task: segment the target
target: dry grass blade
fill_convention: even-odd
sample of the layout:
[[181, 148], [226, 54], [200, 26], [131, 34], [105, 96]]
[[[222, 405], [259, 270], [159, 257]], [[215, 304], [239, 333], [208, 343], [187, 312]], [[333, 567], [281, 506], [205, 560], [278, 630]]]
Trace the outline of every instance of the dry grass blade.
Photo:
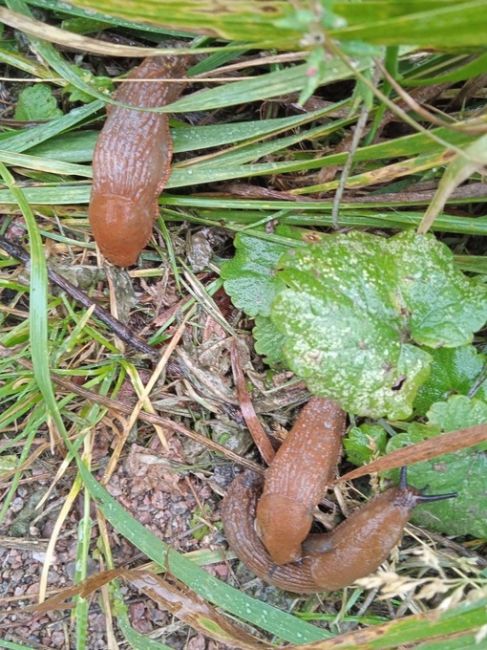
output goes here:
[[119, 569], [114, 569], [101, 572], [88, 578], [81, 584], [64, 589], [41, 604], [31, 606], [25, 609], [38, 615], [61, 609], [71, 608], [72, 604], [66, 601], [77, 596], [85, 598], [115, 579], [121, 579], [130, 584], [177, 617], [205, 635], [230, 647], [239, 648], [243, 650], [263, 650], [271, 647], [230, 622], [202, 599], [181, 584], [177, 586], [170, 583], [163, 578], [148, 571]]
[[461, 450], [479, 444], [487, 439], [487, 423], [443, 434], [395, 451], [372, 462], [349, 472], [339, 478], [334, 483], [354, 479], [371, 473], [380, 472], [435, 458], [439, 456]]
[[231, 349], [231, 357], [232, 369], [241, 411], [248, 428], [257, 447], [264, 461], [269, 465], [274, 458], [275, 452], [266, 433], [263, 428], [257, 416], [245, 384], [245, 378], [240, 364], [237, 346], [235, 341]]
[[[144, 57], [175, 53], [174, 48], [151, 48], [121, 45], [121, 44], [105, 42], [61, 29], [43, 22], [9, 10], [4, 7], [0, 7], [0, 22], [35, 37], [75, 50], [113, 57]], [[177, 53], [191, 53], [191, 50], [178, 49]]]
[[124, 576], [130, 583], [170, 612], [175, 616], [203, 634], [230, 647], [240, 648], [244, 650], [263, 650], [270, 647], [230, 622], [202, 599], [186, 588], [181, 583], [176, 586], [170, 583], [160, 576], [148, 572], [136, 571], [126, 572]]

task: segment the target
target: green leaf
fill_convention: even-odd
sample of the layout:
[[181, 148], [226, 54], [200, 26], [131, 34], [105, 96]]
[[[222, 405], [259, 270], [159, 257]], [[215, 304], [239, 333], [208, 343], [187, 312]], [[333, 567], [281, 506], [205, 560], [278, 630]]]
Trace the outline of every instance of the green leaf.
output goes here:
[[358, 427], [352, 427], [347, 434], [343, 441], [346, 456], [348, 461], [355, 465], [360, 466], [369, 462], [374, 458], [382, 454], [385, 450], [387, 439], [387, 434], [383, 427], [377, 425], [367, 424], [363, 424]]
[[336, 399], [347, 410], [363, 416], [376, 417], [387, 415], [392, 419], [403, 419], [409, 417], [416, 392], [429, 375], [430, 354], [412, 343], [454, 346], [471, 340], [473, 331], [480, 328], [487, 318], [487, 288], [468, 279], [454, 265], [452, 252], [432, 236], [405, 232], [388, 239], [364, 233], [329, 235], [320, 242], [291, 251], [281, 258], [281, 270], [276, 277], [287, 286], [278, 292], [272, 306], [271, 319], [284, 337], [284, 356], [290, 368], [307, 383], [310, 390], [315, 394]]
[[[114, 83], [109, 77], [93, 75], [90, 71], [75, 65], [71, 65], [71, 67], [79, 76], [83, 80], [95, 87], [101, 92], [113, 90]], [[67, 94], [70, 102], [72, 103], [77, 102], [88, 103], [92, 101], [92, 95], [81, 89], [72, 83], [68, 83], [62, 91]]]
[[307, 383], [312, 393], [338, 400], [345, 409], [364, 416], [379, 417], [387, 413], [392, 418], [407, 418], [411, 412], [411, 405], [418, 387], [428, 377], [430, 358], [427, 353], [403, 341], [404, 318], [393, 299], [398, 276], [393, 254], [388, 253], [388, 240], [368, 234], [355, 232], [348, 235], [332, 235], [320, 243], [296, 250], [284, 256], [279, 277], [288, 287], [280, 291], [274, 302], [271, 317], [278, 330], [285, 336], [284, 355], [290, 368]]
[[[485, 490], [485, 477], [487, 470], [487, 457], [483, 449], [487, 446], [484, 444], [452, 454], [446, 454], [432, 460], [411, 465], [408, 472], [408, 477], [411, 484], [419, 488], [428, 486], [427, 493], [431, 494], [455, 491], [459, 494], [456, 498], [419, 506], [413, 511], [412, 521], [429, 529], [454, 535], [473, 535], [483, 537], [487, 536], [487, 521], [485, 517], [487, 506], [487, 494]], [[448, 401], [434, 404], [428, 414], [430, 424], [426, 426], [411, 425], [406, 432], [394, 436], [387, 445], [387, 452], [418, 442], [428, 437], [438, 435], [440, 430], [449, 431], [464, 427], [487, 423], [487, 404], [483, 401], [462, 396], [453, 396]]]
[[[453, 393], [467, 394], [470, 389], [479, 376], [487, 360], [486, 355], [478, 353], [472, 345], [455, 348], [441, 348], [429, 351], [432, 358], [430, 378], [419, 388], [414, 404], [415, 411], [420, 415], [424, 415], [434, 402], [445, 400]], [[475, 396], [487, 402], [487, 383], [484, 379]]]
[[278, 260], [286, 249], [286, 247], [275, 243], [249, 236], [238, 234], [234, 242], [236, 253], [234, 258], [224, 263], [221, 268], [221, 275], [224, 280], [224, 287], [236, 307], [243, 310], [249, 317], [262, 316], [269, 316], [271, 304], [277, 292], [284, 287], [284, 283], [276, 278], [276, 269]]
[[270, 365], [275, 365], [282, 364], [284, 360], [283, 353], [283, 349], [284, 337], [277, 329], [270, 319], [259, 315], [255, 320], [255, 326], [253, 330], [253, 334], [255, 341], [255, 349], [257, 353], [264, 357], [265, 361]]
[[419, 235], [410, 230], [393, 237], [390, 241], [390, 251], [394, 256], [400, 275], [400, 285], [401, 297], [409, 314], [409, 326], [411, 337], [415, 342], [432, 347], [455, 347], [471, 342], [474, 332], [481, 328], [487, 319], [487, 287], [476, 283], [467, 278], [453, 263], [453, 254], [448, 247], [431, 236]]
[[461, 395], [451, 396], [447, 401], [434, 403], [427, 414], [428, 420], [431, 424], [436, 425], [446, 432], [452, 431], [480, 424], [487, 423], [487, 403], [481, 399], [475, 398], [471, 398]]
[[27, 87], [20, 92], [14, 116], [16, 120], [26, 121], [43, 120], [48, 120], [62, 116], [62, 111], [58, 108], [56, 99], [53, 94], [51, 89], [48, 85], [40, 83]]

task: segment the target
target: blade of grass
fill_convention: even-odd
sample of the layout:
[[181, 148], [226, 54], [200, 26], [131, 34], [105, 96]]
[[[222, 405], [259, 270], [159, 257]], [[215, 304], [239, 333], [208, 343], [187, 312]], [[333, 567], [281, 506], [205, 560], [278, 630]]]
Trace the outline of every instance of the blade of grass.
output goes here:
[[5, 151], [0, 148], [0, 161], [7, 164], [51, 173], [55, 174], [80, 176], [88, 178], [92, 178], [92, 172], [90, 168], [86, 166], [53, 160], [46, 159], [35, 156], [12, 152]]
[[[256, 76], [252, 79], [233, 82], [213, 88], [197, 91], [178, 100], [167, 106], [160, 109], [161, 112], [169, 112], [173, 113], [193, 111], [201, 111], [231, 106], [270, 98], [285, 94], [300, 91], [306, 84], [306, 77], [308, 70], [308, 64], [301, 64]], [[317, 81], [317, 86], [348, 78], [353, 74], [348, 67], [336, 58], [330, 59]], [[366, 64], [357, 64], [358, 68]]]
[[168, 646], [136, 631], [130, 624], [127, 607], [124, 602], [120, 590], [116, 581], [111, 584], [111, 593], [113, 601], [113, 608], [117, 623], [125, 639], [134, 650], [174, 650]]
[[462, 632], [471, 632], [485, 626], [487, 619], [486, 611], [487, 599], [484, 598], [473, 603], [464, 603], [442, 613], [437, 610], [423, 614], [414, 615], [402, 619], [394, 620], [384, 624], [341, 635], [330, 641], [324, 641], [308, 645], [299, 646], [299, 650], [379, 650], [394, 649], [404, 646], [417, 648], [416, 642], [429, 639], [434, 643], [434, 637], [439, 637], [437, 641], [444, 644], [448, 642], [447, 637], [456, 635]]
[[54, 136], [64, 132], [88, 118], [103, 108], [104, 103], [97, 100], [78, 108], [75, 108], [61, 117], [52, 120], [45, 124], [41, 124], [35, 127], [24, 129], [16, 133], [10, 134], [0, 140], [2, 151], [9, 151], [22, 152], [49, 139]]

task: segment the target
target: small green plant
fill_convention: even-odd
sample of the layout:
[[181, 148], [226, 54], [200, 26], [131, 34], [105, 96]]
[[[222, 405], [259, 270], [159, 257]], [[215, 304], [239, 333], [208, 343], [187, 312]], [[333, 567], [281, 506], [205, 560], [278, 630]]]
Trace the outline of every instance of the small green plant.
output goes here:
[[20, 92], [14, 115], [15, 119], [24, 121], [47, 120], [62, 116], [62, 111], [58, 108], [57, 101], [49, 85], [43, 84], [36, 84], [25, 88]]
[[389, 239], [361, 232], [323, 236], [320, 241], [283, 252], [282, 246], [243, 235], [236, 238], [237, 255], [221, 269], [226, 289], [237, 306], [256, 319], [256, 349], [274, 363], [280, 362], [305, 380], [312, 393], [337, 400], [346, 410], [361, 416], [406, 419], [411, 415], [416, 394], [429, 377], [433, 356], [429, 353], [437, 348], [454, 348], [470, 343], [474, 334], [487, 321], [487, 287], [471, 280], [456, 268], [451, 251], [433, 236], [406, 231]]

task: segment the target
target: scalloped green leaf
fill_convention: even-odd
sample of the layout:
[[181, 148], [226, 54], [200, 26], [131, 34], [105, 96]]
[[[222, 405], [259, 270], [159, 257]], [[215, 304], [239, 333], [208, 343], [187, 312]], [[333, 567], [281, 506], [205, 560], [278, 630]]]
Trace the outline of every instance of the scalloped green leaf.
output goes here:
[[238, 234], [235, 238], [234, 243], [236, 250], [235, 257], [224, 263], [221, 268], [221, 276], [224, 281], [224, 288], [236, 307], [243, 310], [249, 317], [264, 316], [269, 316], [272, 302], [276, 294], [284, 285], [282, 281], [276, 278], [276, 270], [278, 261], [284, 251], [289, 250], [284, 246], [276, 243], [242, 234]]
[[[451, 251], [431, 235], [417, 235], [410, 231], [388, 239], [360, 232], [327, 236], [320, 242], [288, 252], [280, 259], [281, 270], [277, 277], [287, 286], [278, 292], [272, 306], [271, 319], [285, 338], [284, 356], [290, 368], [305, 381], [314, 394], [337, 399], [345, 409], [360, 415], [376, 418], [386, 415], [393, 419], [404, 419], [410, 416], [416, 392], [429, 375], [431, 359], [429, 352], [412, 344], [416, 342], [453, 346], [470, 340], [473, 332], [487, 320], [487, 288], [470, 280], [454, 267]], [[438, 337], [434, 336], [434, 328], [438, 328]]]
[[262, 356], [269, 365], [277, 365], [283, 363], [284, 359], [283, 354], [283, 348], [284, 338], [269, 318], [258, 316], [255, 320], [255, 326], [253, 330], [253, 334], [255, 341], [255, 351]]
[[[452, 393], [467, 394], [479, 377], [487, 360], [487, 356], [478, 352], [472, 345], [455, 348], [444, 348], [429, 350], [432, 359], [431, 372], [430, 376], [427, 380], [419, 389], [414, 404], [415, 411], [420, 415], [424, 415], [435, 402], [446, 400]], [[476, 397], [487, 402], [487, 380], [484, 380], [477, 390]]]
[[[412, 516], [413, 522], [433, 530], [454, 535], [473, 535], [483, 537], [487, 536], [487, 520], [484, 515], [487, 510], [487, 493], [485, 487], [485, 478], [487, 471], [487, 456], [483, 450], [487, 446], [483, 444], [451, 454], [446, 454], [432, 460], [411, 465], [408, 470], [408, 479], [411, 484], [420, 488], [428, 486], [427, 493], [431, 494], [455, 491], [459, 494], [456, 498], [422, 505], [415, 509]], [[487, 423], [487, 404], [481, 400], [468, 398], [464, 396], [453, 396], [446, 402], [434, 404], [428, 414], [430, 424], [426, 426], [411, 425], [406, 432], [394, 436], [387, 445], [387, 452], [419, 442], [423, 439], [440, 434], [440, 430], [449, 431], [478, 424]]]
[[447, 432], [472, 426], [479, 424], [487, 423], [487, 403], [479, 398], [471, 398], [461, 395], [456, 395], [443, 402], [438, 402], [432, 405], [427, 414], [429, 423], [438, 426], [442, 430]]
[[59, 117], [63, 115], [62, 111], [58, 107], [56, 98], [55, 98], [49, 85], [40, 83], [25, 88], [20, 92], [14, 115], [14, 119], [23, 121], [36, 120], [47, 120]]
[[430, 358], [428, 353], [404, 341], [404, 333], [407, 323], [396, 300], [398, 277], [394, 256], [390, 254], [387, 240], [370, 234], [355, 233], [332, 235], [318, 244], [295, 250], [282, 256], [279, 276], [288, 287], [280, 291], [274, 300], [271, 317], [278, 330], [285, 336], [284, 355], [288, 364], [297, 375], [306, 381], [310, 390], [315, 394], [336, 399], [345, 409], [361, 415], [377, 418], [386, 414], [395, 420], [410, 416], [412, 402], [418, 388], [426, 379], [429, 373]]
[[389, 240], [390, 252], [394, 257], [399, 274], [399, 285], [401, 297], [408, 312], [408, 324], [411, 338], [417, 343], [431, 347], [455, 347], [470, 343], [474, 333], [482, 327], [487, 320], [487, 287], [468, 278], [453, 264], [453, 254], [449, 248], [431, 235], [418, 235], [410, 230], [397, 235]]
[[363, 424], [358, 427], [352, 427], [348, 432], [343, 441], [344, 448], [347, 460], [353, 464], [359, 466], [369, 462], [379, 455], [384, 453], [387, 441], [387, 434], [382, 426], [370, 424]]

